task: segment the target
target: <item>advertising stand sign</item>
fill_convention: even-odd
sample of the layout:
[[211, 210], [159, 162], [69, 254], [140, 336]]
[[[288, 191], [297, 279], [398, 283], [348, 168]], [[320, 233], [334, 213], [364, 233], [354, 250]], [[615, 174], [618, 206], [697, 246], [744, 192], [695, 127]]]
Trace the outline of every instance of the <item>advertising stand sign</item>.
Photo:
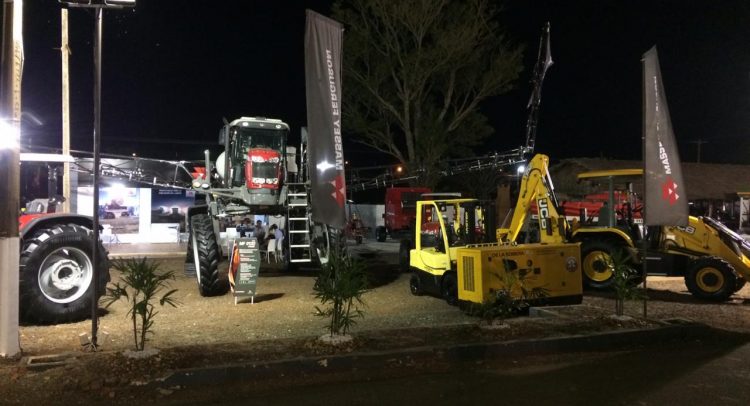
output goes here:
[[259, 273], [260, 263], [260, 259], [259, 244], [256, 238], [239, 238], [234, 241], [230, 262], [229, 279], [233, 292], [235, 305], [241, 297], [250, 297], [253, 304], [257, 289], [257, 278]]

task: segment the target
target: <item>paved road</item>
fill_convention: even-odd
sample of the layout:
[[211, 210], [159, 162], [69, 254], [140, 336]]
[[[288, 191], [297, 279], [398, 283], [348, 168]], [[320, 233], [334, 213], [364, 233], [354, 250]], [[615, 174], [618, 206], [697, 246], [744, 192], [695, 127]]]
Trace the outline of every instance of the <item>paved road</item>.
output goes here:
[[301, 381], [282, 383], [289, 386], [266, 391], [256, 385], [240, 383], [218, 388], [183, 388], [161, 399], [158, 403], [171, 404], [202, 404], [206, 402], [230, 405], [306, 405], [310, 404], [331, 405], [398, 405], [402, 404], [457, 405], [488, 405], [493, 404], [516, 405], [707, 405], [750, 405], [750, 344], [726, 337], [720, 337], [715, 340], [684, 342], [676, 344], [657, 344], [644, 348], [602, 353], [568, 354], [532, 357], [436, 367], [440, 372], [426, 371], [416, 375], [368, 379], [367, 373], [359, 373], [353, 382], [342, 376], [336, 381], [308, 385]]

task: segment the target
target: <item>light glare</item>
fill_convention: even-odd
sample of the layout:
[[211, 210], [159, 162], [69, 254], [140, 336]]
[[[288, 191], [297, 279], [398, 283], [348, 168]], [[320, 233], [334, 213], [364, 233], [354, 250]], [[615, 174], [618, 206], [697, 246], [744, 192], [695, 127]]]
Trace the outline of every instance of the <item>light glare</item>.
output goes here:
[[0, 120], [0, 149], [19, 150], [19, 143], [20, 133], [17, 128], [11, 125], [5, 120]]

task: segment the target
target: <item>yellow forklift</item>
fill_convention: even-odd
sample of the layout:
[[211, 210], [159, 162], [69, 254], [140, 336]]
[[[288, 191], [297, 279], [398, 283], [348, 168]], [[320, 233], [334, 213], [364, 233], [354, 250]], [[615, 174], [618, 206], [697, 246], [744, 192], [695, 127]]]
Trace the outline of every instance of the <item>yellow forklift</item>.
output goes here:
[[[567, 242], [568, 226], [564, 216], [559, 216], [548, 170], [548, 158], [540, 153], [532, 159], [523, 177], [514, 215], [509, 227], [495, 230], [493, 212], [475, 199], [464, 198], [423, 200], [417, 202], [414, 241], [401, 244], [401, 258], [407, 258], [412, 274], [410, 281], [411, 292], [416, 295], [427, 293], [442, 297], [450, 304], [456, 304], [460, 301], [482, 303], [491, 298], [497, 290], [511, 288], [503, 286], [503, 273], [514, 273], [516, 277], [523, 277], [526, 289], [542, 288], [548, 293], [542, 302], [546, 304], [576, 304], [582, 301], [582, 287], [579, 244]], [[520, 234], [532, 201], [547, 209], [538, 217], [541, 237], [539, 242], [519, 244], [516, 240]]]

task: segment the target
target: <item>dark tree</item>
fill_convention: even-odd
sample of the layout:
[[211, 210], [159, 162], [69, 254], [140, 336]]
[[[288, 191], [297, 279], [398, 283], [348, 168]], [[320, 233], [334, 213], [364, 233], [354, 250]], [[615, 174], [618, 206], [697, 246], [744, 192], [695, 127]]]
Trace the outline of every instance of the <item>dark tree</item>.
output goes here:
[[438, 179], [436, 168], [447, 157], [465, 155], [493, 131], [479, 110], [479, 104], [486, 98], [504, 93], [511, 89], [522, 69], [522, 47], [509, 42], [499, 22], [498, 1], [480, 0], [416, 0], [412, 1], [390, 0], [338, 0], [333, 7], [334, 18], [346, 24], [344, 48], [344, 111], [346, 127], [360, 142], [394, 157], [411, 171], [424, 170], [420, 183], [433, 187]]

